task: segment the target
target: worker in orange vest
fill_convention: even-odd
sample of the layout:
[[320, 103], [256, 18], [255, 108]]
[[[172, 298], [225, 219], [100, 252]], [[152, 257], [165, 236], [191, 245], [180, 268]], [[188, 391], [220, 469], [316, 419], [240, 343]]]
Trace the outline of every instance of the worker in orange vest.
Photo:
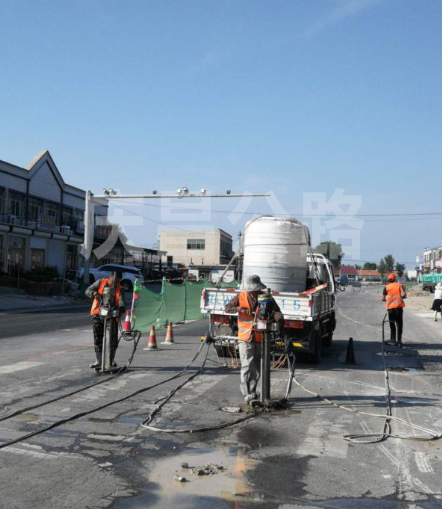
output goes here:
[[[99, 279], [86, 289], [85, 294], [88, 298], [93, 298], [93, 301], [90, 314], [92, 319], [94, 339], [94, 346], [96, 358], [96, 362], [90, 365], [91, 368], [99, 368], [101, 365], [104, 333], [105, 317], [100, 315], [100, 309], [101, 301], [106, 290], [112, 290], [115, 286], [115, 294], [111, 293], [113, 301], [109, 304], [114, 308], [117, 306], [119, 317], [125, 312], [126, 306], [123, 289], [120, 283], [122, 278], [122, 272], [116, 272], [111, 274], [108, 278]], [[116, 350], [118, 346], [118, 327], [108, 327], [112, 334], [110, 341], [110, 345], [111, 351], [110, 355], [111, 361], [113, 364]]]
[[[225, 313], [238, 313], [238, 329], [239, 351], [241, 363], [241, 379], [240, 388], [246, 402], [250, 402], [258, 397], [256, 390], [260, 374], [261, 339], [261, 334], [253, 329], [258, 311], [258, 296], [266, 287], [261, 281], [259, 275], [251, 275], [247, 280], [244, 286], [244, 291], [236, 295], [225, 307]], [[279, 307], [272, 298], [271, 309], [275, 321], [279, 321], [284, 318]]]
[[395, 274], [391, 273], [388, 277], [388, 284], [384, 287], [382, 301], [387, 303], [386, 304], [389, 320], [391, 337], [390, 338], [390, 343], [397, 344], [401, 349], [403, 345], [402, 341], [403, 323], [403, 309], [405, 306], [404, 299], [407, 297], [405, 289], [401, 283], [397, 282]]

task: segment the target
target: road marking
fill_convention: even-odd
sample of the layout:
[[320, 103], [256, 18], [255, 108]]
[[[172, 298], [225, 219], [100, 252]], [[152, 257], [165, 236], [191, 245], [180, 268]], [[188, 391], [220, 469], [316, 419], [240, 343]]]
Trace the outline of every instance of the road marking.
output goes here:
[[115, 441], [119, 442], [123, 440], [125, 437], [124, 435], [108, 435], [92, 433], [87, 435], [88, 437], [89, 438], [97, 440], [111, 441]]
[[90, 350], [94, 347], [91, 345], [84, 345], [82, 346], [75, 346], [67, 347], [66, 349], [57, 351], [52, 351], [46, 352], [34, 357], [29, 358], [30, 362], [38, 359], [44, 359], [56, 357], [71, 353], [72, 352], [80, 351], [85, 350]]
[[364, 323], [362, 322], [349, 317], [346, 315], [338, 308], [338, 313], [344, 318], [355, 323], [366, 327], [377, 331], [380, 335], [380, 329], [382, 325], [380, 323], [379, 328]]
[[23, 361], [12, 365], [0, 367], [0, 375], [3, 374], [13, 373], [19, 371], [32, 368], [42, 364], [44, 363], [39, 362], [35, 362]]
[[96, 386], [91, 388], [87, 393], [85, 392], [81, 393], [72, 400], [73, 404], [80, 402], [87, 401], [94, 401], [99, 400], [106, 396], [109, 392], [110, 393], [118, 391], [123, 388], [135, 378], [141, 378], [141, 375], [146, 378], [153, 376], [151, 373], [138, 373], [140, 374], [127, 375], [123, 378], [116, 378], [112, 380], [110, 384]]
[[303, 456], [311, 455], [338, 458], [346, 458], [348, 453], [349, 442], [343, 442], [342, 437], [353, 420], [353, 414], [342, 414], [334, 421], [329, 420], [330, 412], [328, 408], [321, 408], [316, 410], [314, 419], [307, 431], [307, 435], [301, 445], [297, 450], [297, 454]]
[[434, 312], [425, 312], [423, 313], [415, 313], [415, 316], [426, 318], [429, 317], [434, 317]]
[[434, 473], [434, 471], [429, 460], [428, 456], [423, 452], [415, 452], [415, 460], [418, 468], [421, 473]]
[[57, 459], [61, 457], [77, 458], [77, 459], [81, 458], [79, 455], [75, 454], [61, 452], [57, 453], [49, 453], [40, 451], [32, 450], [27, 450], [9, 446], [3, 449], [3, 452], [9, 452], [15, 454], [21, 455], [28, 456], [41, 459]]

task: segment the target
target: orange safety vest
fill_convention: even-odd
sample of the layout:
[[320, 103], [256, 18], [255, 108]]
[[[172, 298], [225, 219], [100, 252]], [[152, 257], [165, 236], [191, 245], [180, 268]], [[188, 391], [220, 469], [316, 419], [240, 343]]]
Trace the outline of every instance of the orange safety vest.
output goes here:
[[402, 296], [403, 292], [402, 284], [397, 282], [393, 282], [386, 286], [386, 306], [387, 310], [392, 309], [406, 307]]
[[[91, 309], [91, 315], [98, 315], [99, 313], [100, 304], [100, 300], [96, 297], [95, 296]], [[102, 296], [103, 294], [104, 288], [108, 282], [108, 279], [104, 278], [100, 281], [100, 285], [97, 293]], [[122, 289], [121, 285], [117, 285], [115, 296], [115, 302], [117, 303], [119, 302], [120, 294]]]
[[[252, 338], [252, 334], [254, 321], [254, 316], [238, 312], [238, 339], [241, 341], [250, 342]], [[241, 292], [239, 295], [239, 308], [245, 308], [255, 312], [256, 313], [258, 309], [258, 303], [253, 311], [252, 310], [248, 294], [248, 292]], [[261, 333], [255, 332], [255, 338], [256, 342], [261, 342]]]

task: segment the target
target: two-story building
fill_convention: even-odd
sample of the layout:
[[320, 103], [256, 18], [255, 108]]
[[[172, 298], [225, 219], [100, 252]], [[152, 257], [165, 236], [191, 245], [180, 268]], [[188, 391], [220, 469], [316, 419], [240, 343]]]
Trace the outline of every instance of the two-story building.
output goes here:
[[188, 265], [214, 265], [227, 264], [233, 256], [233, 243], [232, 236], [223, 230], [220, 229], [212, 231], [201, 231], [197, 232], [189, 231], [160, 231], [159, 246], [160, 250], [166, 252], [170, 262]]
[[422, 273], [426, 274], [433, 273], [440, 273], [442, 270], [442, 243], [439, 247], [431, 248], [425, 247], [423, 254], [423, 262], [420, 266]]
[[[79, 254], [84, 234], [85, 191], [65, 183], [49, 152], [45, 151], [41, 153], [25, 168], [0, 160], [0, 271], [6, 273], [33, 269], [46, 266], [56, 266], [61, 274], [65, 271], [76, 271], [80, 262]], [[107, 217], [108, 206], [99, 205], [94, 207], [96, 216]], [[106, 231], [96, 230], [95, 236], [97, 245], [106, 238]]]

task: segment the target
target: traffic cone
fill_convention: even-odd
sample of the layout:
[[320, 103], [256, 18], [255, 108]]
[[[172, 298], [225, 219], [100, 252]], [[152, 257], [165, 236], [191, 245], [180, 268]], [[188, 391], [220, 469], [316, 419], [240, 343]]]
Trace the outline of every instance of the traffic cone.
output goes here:
[[165, 340], [165, 344], [174, 344], [173, 330], [173, 326], [171, 322], [169, 322], [167, 326], [167, 332]]
[[350, 336], [349, 340], [346, 357], [345, 364], [356, 364], [355, 354], [354, 351], [353, 338], [351, 337]]
[[156, 333], [155, 326], [152, 326], [151, 328], [148, 345], [147, 350], [152, 350], [157, 349]]
[[123, 331], [127, 332], [132, 330], [131, 323], [130, 315], [130, 311], [126, 311], [125, 322], [124, 320], [123, 327]]

